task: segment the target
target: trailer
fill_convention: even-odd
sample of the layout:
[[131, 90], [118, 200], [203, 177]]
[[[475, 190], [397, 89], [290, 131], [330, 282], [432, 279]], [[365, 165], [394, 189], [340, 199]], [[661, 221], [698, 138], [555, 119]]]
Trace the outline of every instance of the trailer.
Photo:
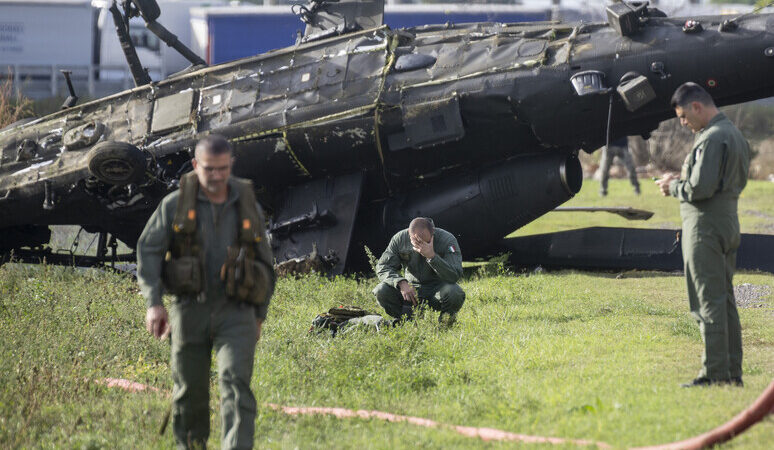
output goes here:
[[23, 85], [27, 94], [36, 97], [56, 95], [64, 82], [59, 70], [72, 70], [76, 82], [87, 83], [89, 79], [89, 69], [92, 65], [98, 49], [97, 40], [97, 14], [90, 0], [0, 0], [0, 73], [2, 77], [10, 77], [18, 91]]
[[9, 0], [0, 0], [0, 66], [23, 65], [27, 66], [42, 65], [87, 65], [92, 62], [95, 49], [96, 12], [92, 7], [90, 0], [27, 0], [23, 1]]

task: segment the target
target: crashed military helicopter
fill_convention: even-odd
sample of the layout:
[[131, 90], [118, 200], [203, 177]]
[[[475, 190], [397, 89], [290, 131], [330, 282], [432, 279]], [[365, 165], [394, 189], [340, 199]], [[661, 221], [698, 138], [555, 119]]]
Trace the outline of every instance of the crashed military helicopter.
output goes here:
[[[271, 215], [270, 232], [277, 262], [317, 253], [332, 274], [356, 269], [364, 263], [363, 244], [381, 249], [391, 234], [419, 215], [433, 217], [439, 226], [455, 231], [467, 258], [499, 252], [502, 237], [569, 200], [581, 188], [582, 175], [576, 152], [592, 150], [619, 136], [646, 135], [673, 114], [669, 104], [670, 95], [682, 82], [697, 81], [707, 88], [720, 106], [774, 95], [774, 14], [671, 18], [644, 2], [614, 3], [608, 7], [606, 23], [479, 23], [430, 25], [394, 30], [382, 25], [383, 0], [317, 0], [296, 10], [307, 27], [294, 46], [210, 67], [159, 24], [160, 9], [154, 0], [114, 1], [111, 9], [136, 88], [78, 106], [73, 95], [59, 112], [0, 130], [0, 252], [53, 257], [46, 246], [52, 224], [76, 224], [101, 235], [98, 257], [104, 257], [117, 238], [133, 248], [145, 222], [163, 196], [176, 188], [180, 176], [188, 171], [195, 141], [210, 132], [224, 135], [235, 145], [235, 175], [253, 179], [259, 199]], [[191, 68], [160, 81], [151, 81], [133, 49], [126, 27], [129, 17], [140, 15], [149, 28], [191, 61]]]

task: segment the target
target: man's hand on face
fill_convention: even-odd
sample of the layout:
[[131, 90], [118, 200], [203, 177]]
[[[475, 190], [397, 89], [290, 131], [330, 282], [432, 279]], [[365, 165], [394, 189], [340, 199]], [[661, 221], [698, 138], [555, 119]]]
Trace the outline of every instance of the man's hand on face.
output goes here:
[[669, 188], [670, 184], [673, 180], [679, 179], [679, 175], [675, 173], [667, 173], [661, 178], [656, 181], [656, 185], [657, 184], [663, 196], [670, 196]]
[[433, 244], [434, 237], [432, 234], [428, 243], [421, 238], [417, 235], [410, 235], [411, 242], [414, 250], [425, 258], [428, 259], [432, 259], [435, 255]]
[[169, 336], [171, 330], [166, 309], [161, 304], [147, 309], [146, 316], [146, 330], [158, 339], [163, 339]]
[[398, 285], [399, 290], [405, 302], [410, 303], [415, 306], [417, 305], [417, 295], [415, 290], [413, 286], [405, 280], [401, 280]]

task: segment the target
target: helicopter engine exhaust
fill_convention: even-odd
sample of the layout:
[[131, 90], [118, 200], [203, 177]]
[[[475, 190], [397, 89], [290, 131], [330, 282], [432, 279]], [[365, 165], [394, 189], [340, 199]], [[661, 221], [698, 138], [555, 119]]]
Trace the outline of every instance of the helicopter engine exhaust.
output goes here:
[[572, 154], [533, 154], [513, 158], [495, 166], [485, 167], [475, 172], [429, 184], [387, 203], [382, 213], [386, 230], [393, 232], [405, 228], [412, 218], [421, 216], [433, 218], [436, 225], [456, 235], [463, 251], [478, 253], [494, 249], [498, 241], [513, 231], [555, 208], [571, 198], [580, 190], [582, 183], [582, 169], [578, 158]]

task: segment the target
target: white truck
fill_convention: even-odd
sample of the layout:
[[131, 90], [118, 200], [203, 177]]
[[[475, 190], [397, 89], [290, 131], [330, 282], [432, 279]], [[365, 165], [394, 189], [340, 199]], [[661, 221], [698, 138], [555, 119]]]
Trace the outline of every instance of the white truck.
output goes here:
[[26, 95], [37, 97], [56, 95], [64, 84], [60, 69], [72, 70], [79, 81], [88, 80], [88, 73], [98, 51], [97, 40], [99, 33], [97, 26], [97, 12], [92, 6], [90, 0], [28, 0], [24, 1], [8, 0], [0, 0], [0, 73], [5, 77], [13, 77], [14, 85], [19, 89], [23, 88]]

